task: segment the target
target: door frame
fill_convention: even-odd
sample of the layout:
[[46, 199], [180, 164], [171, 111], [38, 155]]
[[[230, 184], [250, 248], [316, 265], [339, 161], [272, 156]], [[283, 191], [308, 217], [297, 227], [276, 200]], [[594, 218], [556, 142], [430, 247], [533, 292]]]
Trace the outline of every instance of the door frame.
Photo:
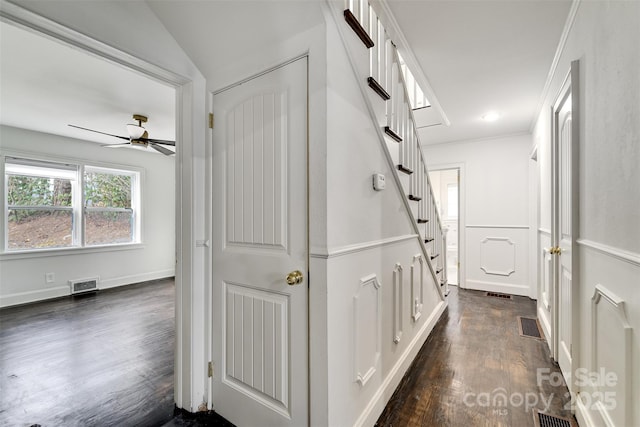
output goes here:
[[194, 145], [193, 124], [194, 81], [189, 78], [130, 54], [29, 10], [19, 5], [2, 0], [0, 6], [0, 19], [11, 24], [72, 47], [106, 61], [117, 64], [155, 80], [168, 84], [174, 88], [176, 93], [175, 106], [176, 115], [175, 119], [176, 135], [175, 176], [176, 197], [175, 202], [176, 263], [175, 270], [175, 319], [176, 339], [174, 361], [174, 401], [177, 406], [194, 412], [197, 407], [197, 391], [193, 379], [199, 376], [198, 372], [205, 372], [204, 367], [198, 368], [200, 356], [192, 351], [192, 343], [198, 339], [192, 326], [199, 310], [195, 310], [195, 303], [193, 297], [195, 288], [194, 277], [195, 239], [193, 233], [193, 207], [196, 199], [194, 182], [192, 178]]
[[[219, 94], [284, 67], [300, 60], [306, 60], [306, 147], [306, 183], [305, 187], [306, 197], [305, 218], [306, 230], [306, 269], [303, 273], [305, 278], [303, 283], [307, 286], [307, 299], [306, 303], [307, 327], [306, 357], [307, 371], [307, 425], [311, 425], [312, 415], [311, 396], [313, 391], [311, 380], [311, 290], [310, 285], [311, 277], [310, 266], [311, 260], [310, 183], [310, 158], [311, 154], [310, 135], [310, 73], [311, 59], [308, 51], [281, 61], [272, 66], [256, 72], [218, 89], [208, 91], [207, 102], [208, 111], [213, 112], [214, 97]], [[216, 201], [213, 196], [214, 183], [213, 174], [214, 161], [213, 156], [214, 134], [213, 127], [209, 127], [207, 138], [209, 142], [206, 146], [207, 154], [207, 167], [206, 192], [208, 199], [206, 216], [209, 226], [209, 235], [213, 234], [213, 205]], [[207, 333], [206, 346], [207, 360], [213, 361], [213, 346], [214, 342], [213, 329], [213, 319], [214, 307], [213, 293], [211, 289], [207, 294], [207, 322], [206, 329]], [[207, 409], [212, 410], [214, 406], [213, 385], [213, 375], [209, 375], [206, 382], [207, 394]], [[213, 268], [209, 268], [206, 282], [213, 287]], [[213, 251], [211, 251], [207, 266], [213, 266]]]
[[[561, 238], [560, 233], [560, 177], [562, 173], [559, 155], [559, 138], [557, 114], [566, 97], [571, 96], [571, 115], [572, 119], [571, 130], [571, 183], [569, 204], [571, 212], [571, 249], [570, 254], [566, 255], [571, 257], [571, 312], [569, 317], [571, 321], [571, 367], [580, 366], [579, 355], [580, 344], [579, 339], [579, 303], [580, 299], [579, 288], [579, 258], [577, 241], [579, 237], [579, 176], [580, 112], [579, 59], [571, 62], [570, 68], [550, 108], [551, 118], [551, 157], [552, 161], [551, 174], [552, 192], [551, 207], [552, 211], [551, 232], [551, 244], [553, 248], [559, 248]], [[560, 342], [559, 320], [560, 308], [560, 255], [556, 253], [552, 260], [553, 279], [552, 284], [552, 308], [551, 312], [552, 332], [552, 356], [555, 361], [559, 360]], [[562, 374], [568, 379], [567, 386], [571, 392], [578, 392], [575, 386], [575, 376], [572, 372]]]
[[466, 284], [466, 249], [466, 221], [465, 208], [466, 204], [465, 179], [465, 162], [462, 163], [452, 163], [429, 165], [427, 168], [429, 172], [457, 169], [459, 181], [458, 190], [458, 261], [459, 265], [458, 270], [458, 287], [462, 289], [466, 289], [465, 282]]

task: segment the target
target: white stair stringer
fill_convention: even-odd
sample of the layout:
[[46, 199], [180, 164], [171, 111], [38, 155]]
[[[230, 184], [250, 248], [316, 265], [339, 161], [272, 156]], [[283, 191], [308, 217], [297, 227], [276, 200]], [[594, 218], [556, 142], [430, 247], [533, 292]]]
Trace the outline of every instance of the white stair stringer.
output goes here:
[[[397, 167], [399, 163], [399, 144], [384, 133], [384, 126], [388, 121], [382, 109], [382, 116], [375, 110], [380, 110], [378, 96], [368, 85], [369, 69], [360, 70], [356, 58], [364, 54], [369, 55], [365, 46], [356, 42], [355, 37], [351, 36], [349, 27], [344, 23], [343, 12], [340, 8], [341, 2], [328, 1], [330, 11], [334, 19], [341, 40], [345, 50], [369, 114], [376, 125], [375, 128], [385, 156], [392, 172], [393, 182], [401, 193], [405, 195], [402, 200], [414, 231], [419, 237], [419, 242], [421, 250], [432, 277], [434, 285], [440, 297], [441, 301], [445, 301], [445, 294], [441, 286], [442, 282], [437, 272], [437, 263], [440, 259], [431, 260], [430, 256], [432, 252], [427, 245], [435, 245], [435, 241], [425, 245], [425, 234], [421, 230], [421, 224], [417, 223], [418, 203], [408, 199], [411, 177], [399, 171]], [[421, 162], [420, 167], [425, 167], [424, 173], [427, 189], [431, 194], [431, 188], [428, 177], [422, 153], [419, 153]], [[430, 221], [437, 221], [438, 227], [441, 221], [437, 218], [429, 218]], [[350, 43], [348, 35], [353, 39], [355, 43]], [[446, 271], [445, 265], [441, 271]]]

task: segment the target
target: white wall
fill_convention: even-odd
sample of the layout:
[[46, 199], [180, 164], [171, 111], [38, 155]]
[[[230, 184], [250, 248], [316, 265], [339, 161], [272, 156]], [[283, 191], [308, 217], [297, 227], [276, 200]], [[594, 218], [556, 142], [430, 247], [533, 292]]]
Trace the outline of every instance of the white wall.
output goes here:
[[[580, 60], [580, 124], [579, 185], [580, 189], [578, 250], [579, 266], [573, 267], [578, 281], [574, 303], [579, 334], [574, 338], [573, 355], [575, 369], [584, 368], [591, 372], [602, 368], [617, 375], [618, 381], [611, 387], [601, 387], [598, 391], [614, 393], [615, 408], [595, 404], [598, 395], [594, 386], [581, 387], [581, 394], [586, 404], [578, 405], [577, 417], [582, 426], [616, 425], [623, 426], [640, 425], [640, 407], [637, 403], [640, 392], [640, 298], [640, 174], [640, 77], [640, 2], [586, 2], [580, 3], [535, 127], [534, 140], [538, 145], [540, 200], [540, 229], [538, 259], [540, 272], [545, 265], [542, 249], [550, 244], [551, 202], [550, 107], [568, 72], [572, 60]], [[550, 323], [549, 310], [539, 298], [539, 314], [544, 323]], [[602, 292], [605, 296], [591, 299]]]
[[424, 155], [430, 169], [437, 169], [447, 165], [461, 164], [460, 208], [464, 210], [460, 233], [465, 253], [461, 255], [461, 276], [465, 281], [459, 285], [464, 288], [494, 291], [534, 297], [536, 289], [529, 274], [529, 178], [528, 173], [531, 138], [528, 134], [489, 139], [423, 146]]
[[[98, 144], [10, 127], [1, 126], [0, 131], [0, 153], [102, 166], [124, 167], [129, 166], [142, 169], [142, 219], [142, 244], [120, 249], [94, 248], [62, 250], [36, 254], [15, 254], [7, 253], [0, 255], [0, 306], [25, 303], [70, 294], [69, 280], [93, 277], [99, 277], [98, 287], [102, 289], [149, 280], [173, 276], [175, 268], [175, 199], [174, 158], [131, 150], [108, 150], [101, 148]], [[45, 284], [45, 273], [55, 273], [55, 282]]]

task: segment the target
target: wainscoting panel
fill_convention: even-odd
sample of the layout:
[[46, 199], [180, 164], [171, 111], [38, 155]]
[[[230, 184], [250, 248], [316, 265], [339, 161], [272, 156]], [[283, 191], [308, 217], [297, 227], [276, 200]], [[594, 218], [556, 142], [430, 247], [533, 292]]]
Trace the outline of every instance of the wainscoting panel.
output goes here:
[[528, 240], [529, 228], [525, 226], [518, 227], [512, 226], [466, 226], [466, 251], [467, 261], [466, 288], [500, 292], [519, 295], [529, 295], [528, 270], [529, 249]]
[[393, 303], [394, 301], [393, 310], [393, 322], [394, 326], [393, 333], [393, 342], [397, 344], [400, 342], [402, 336], [403, 328], [403, 268], [400, 263], [396, 263], [393, 272]]
[[507, 277], [515, 272], [515, 243], [508, 238], [504, 237], [486, 237], [480, 241], [480, 269], [488, 275], [501, 276]]
[[612, 421], [612, 425], [619, 426], [631, 425], [630, 405], [631, 401], [631, 380], [632, 330], [627, 318], [624, 301], [608, 289], [601, 285], [596, 285], [592, 300], [592, 335], [591, 346], [592, 360], [591, 373], [598, 373], [598, 377], [591, 378], [591, 406], [599, 411], [603, 419]]
[[413, 321], [415, 322], [421, 317], [424, 300], [424, 282], [425, 268], [426, 268], [422, 254], [418, 254], [413, 257], [413, 261], [411, 267], [411, 312]]
[[356, 380], [361, 386], [365, 386], [376, 370], [380, 356], [381, 346], [380, 347], [381, 327], [382, 295], [380, 291], [380, 284], [376, 275], [372, 275], [362, 278], [357, 293], [354, 297], [354, 326], [355, 348], [354, 356], [355, 360], [355, 374]]

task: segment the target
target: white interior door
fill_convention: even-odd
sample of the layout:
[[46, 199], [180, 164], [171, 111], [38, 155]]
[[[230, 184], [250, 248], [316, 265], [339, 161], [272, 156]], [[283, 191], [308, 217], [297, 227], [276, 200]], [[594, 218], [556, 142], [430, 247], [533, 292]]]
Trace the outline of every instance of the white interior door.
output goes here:
[[454, 169], [447, 169], [430, 171], [429, 174], [440, 215], [443, 227], [447, 230], [446, 238], [447, 242], [446, 254], [447, 258], [447, 280], [450, 285], [459, 285], [459, 214], [460, 208], [459, 185], [460, 181], [459, 177], [460, 171], [456, 168]]
[[572, 389], [571, 376], [574, 361], [573, 346], [573, 329], [575, 320], [573, 310], [574, 281], [573, 266], [576, 232], [576, 217], [573, 209], [577, 204], [577, 186], [576, 171], [574, 167], [574, 158], [577, 154], [575, 148], [573, 114], [572, 77], [576, 74], [576, 70], [572, 68], [572, 73], [568, 78], [553, 108], [555, 168], [554, 169], [556, 194], [554, 206], [554, 240], [556, 244], [553, 253], [555, 257], [555, 289], [556, 313], [555, 329], [557, 340], [556, 357], [570, 390]]
[[[303, 58], [247, 81], [213, 96], [212, 107], [215, 117], [213, 136], [213, 220], [212, 351], [214, 366], [212, 385], [213, 406], [216, 411], [238, 426], [302, 426], [308, 424], [308, 307], [307, 266], [308, 262], [307, 211], [307, 59]], [[289, 275], [293, 285], [287, 283], [287, 275], [298, 270], [302, 275]]]

